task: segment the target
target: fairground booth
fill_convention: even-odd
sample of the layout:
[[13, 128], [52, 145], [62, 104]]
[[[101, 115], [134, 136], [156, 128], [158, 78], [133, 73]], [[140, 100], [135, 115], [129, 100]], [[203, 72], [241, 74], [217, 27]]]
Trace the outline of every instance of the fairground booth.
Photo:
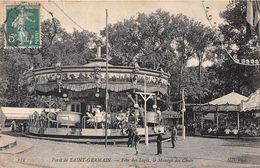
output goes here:
[[199, 127], [195, 129], [203, 135], [238, 136], [260, 136], [260, 127], [259, 129], [260, 121], [260, 88], [256, 92], [251, 94], [248, 98], [233, 91], [233, 92], [220, 98], [214, 100], [206, 104], [200, 106], [198, 105], [192, 108], [195, 113], [201, 113], [202, 115], [201, 122], [197, 124]]
[[52, 113], [57, 112], [61, 109], [56, 109], [50, 108], [52, 109], [36, 108], [32, 108], [14, 107], [0, 107], [0, 125], [1, 123], [3, 127], [10, 127], [11, 125], [11, 123], [16, 123], [14, 124], [18, 125], [21, 123], [27, 122], [26, 123], [30, 120], [30, 116], [34, 113], [36, 112], [40, 113], [45, 110], [49, 110], [47, 111]]
[[[197, 105], [193, 107], [193, 112], [196, 113], [200, 113], [201, 118], [199, 123], [197, 123], [198, 127], [194, 129], [196, 129], [196, 131], [203, 135], [239, 135], [240, 132], [244, 124], [245, 119], [248, 114], [244, 113], [241, 113], [240, 106], [241, 102], [244, 101], [248, 100], [248, 98], [233, 91], [233, 92], [204, 104], [200, 105]], [[250, 117], [249, 117], [251, 121], [254, 118]]]
[[[49, 96], [53, 100], [58, 98], [60, 104], [62, 104], [62, 111], [55, 114], [48, 114], [48, 112], [44, 112], [40, 114], [35, 113], [32, 117], [30, 132], [35, 134], [58, 135], [95, 136], [105, 136], [105, 122], [108, 127], [107, 136], [120, 136], [125, 134], [123, 131], [131, 125], [136, 128], [139, 134], [144, 134], [144, 104], [147, 103], [147, 118], [150, 134], [154, 134], [154, 127], [161, 125], [160, 112], [167, 108], [168, 82], [169, 76], [166, 72], [142, 68], [135, 62], [132, 66], [115, 66], [110, 64], [106, 64], [106, 59], [101, 57], [101, 44], [97, 43], [97, 56], [86, 65], [70, 66], [63, 66], [59, 63], [54, 67], [34, 69], [26, 73], [27, 84], [29, 91], [38, 96]], [[106, 91], [106, 87], [108, 90], [108, 112], [105, 111]], [[37, 119], [41, 116], [42, 120]], [[108, 83], [105, 82], [108, 77]], [[106, 112], [107, 114], [107, 122], [106, 119]]]
[[249, 136], [260, 136], [260, 89], [257, 89], [256, 92], [252, 93], [247, 100], [241, 102], [240, 107], [241, 125], [240, 130], [242, 135]]

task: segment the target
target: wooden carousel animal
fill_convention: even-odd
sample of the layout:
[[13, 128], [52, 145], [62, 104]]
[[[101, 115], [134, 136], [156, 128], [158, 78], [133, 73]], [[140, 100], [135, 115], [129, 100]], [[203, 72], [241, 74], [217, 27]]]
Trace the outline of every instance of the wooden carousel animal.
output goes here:
[[[102, 126], [100, 127], [104, 128], [104, 125], [106, 121], [106, 112], [104, 111], [100, 111], [101, 106], [96, 106], [98, 107], [94, 108], [92, 113], [88, 112], [87, 111], [86, 115], [88, 119], [87, 118], [87, 123], [89, 126], [97, 128], [98, 126]], [[111, 124], [111, 117], [109, 113], [108, 112], [107, 119], [107, 123], [110, 124]]]

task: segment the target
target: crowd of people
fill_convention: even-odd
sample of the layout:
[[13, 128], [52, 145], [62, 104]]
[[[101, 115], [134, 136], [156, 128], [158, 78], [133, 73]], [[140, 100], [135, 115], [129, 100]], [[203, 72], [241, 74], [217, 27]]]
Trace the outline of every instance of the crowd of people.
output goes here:
[[[129, 125], [128, 129], [125, 131], [128, 135], [128, 141], [127, 146], [130, 147], [135, 147], [136, 155], [138, 154], [138, 145], [141, 139], [140, 135], [138, 135], [138, 132], [137, 132], [135, 127], [131, 125]], [[162, 153], [162, 143], [166, 141], [163, 140], [163, 137], [161, 132], [159, 129], [156, 141], [157, 145], [157, 155], [161, 155]], [[177, 139], [177, 130], [175, 126], [174, 126], [170, 128], [170, 135], [171, 133], [170, 139], [172, 144], [172, 148], [175, 148]]]
[[136, 152], [137, 155], [138, 153], [138, 145], [140, 141], [141, 138], [140, 137], [138, 134], [138, 132], [137, 132], [135, 127], [131, 125], [129, 125], [129, 128], [125, 131], [128, 135], [128, 144], [127, 142], [128, 147], [133, 147], [134, 145]]
[[28, 128], [28, 123], [26, 122], [19, 122], [17, 123], [13, 120], [11, 123], [10, 130], [13, 132], [26, 132]]
[[224, 136], [260, 136], [260, 128], [259, 126], [243, 127], [242, 126], [238, 129], [237, 127], [230, 126], [224, 127], [220, 127], [217, 129], [218, 128], [213, 126], [211, 127], [206, 127], [200, 130], [201, 135], [207, 135]]

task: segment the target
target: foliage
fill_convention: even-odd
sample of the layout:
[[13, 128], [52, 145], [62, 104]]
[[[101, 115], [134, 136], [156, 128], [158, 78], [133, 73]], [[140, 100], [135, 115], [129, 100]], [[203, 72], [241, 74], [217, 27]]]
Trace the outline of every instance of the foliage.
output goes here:
[[[196, 54], [203, 54], [213, 42], [215, 37], [213, 31], [209, 28], [181, 14], [175, 15], [171, 15], [167, 12], [163, 11], [160, 9], [148, 15], [140, 12], [137, 17], [126, 20], [108, 26], [109, 36], [109, 44], [111, 48], [109, 53], [112, 58], [110, 62], [125, 65], [131, 65], [136, 59], [139, 64], [142, 67], [158, 70], [162, 69], [171, 74], [170, 82], [172, 97], [173, 100], [179, 100], [180, 81], [180, 67], [182, 66], [185, 72], [183, 75], [184, 82], [183, 87], [187, 88], [186, 93], [192, 102], [198, 102], [199, 87], [202, 89], [204, 97], [210, 94], [210, 88], [202, 87], [199, 86], [198, 77], [198, 68], [193, 68], [192, 70], [185, 66], [188, 59], [192, 57], [196, 57]], [[193, 81], [196, 85], [191, 89], [190, 85]], [[105, 38], [105, 29], [101, 33]], [[205, 86], [210, 87], [207, 83]]]
[[[46, 20], [42, 22], [41, 30], [42, 32], [42, 47], [38, 49], [31, 49], [27, 48], [23, 49], [16, 48], [8, 49], [4, 49], [4, 40], [1, 40], [0, 55], [0, 79], [1, 83], [0, 96], [0, 105], [11, 106], [23, 106], [32, 107], [37, 104], [33, 98], [28, 95], [25, 84], [26, 83], [23, 78], [23, 74], [30, 69], [34, 68], [54, 66], [59, 62], [63, 65], [71, 65], [86, 64], [90, 59], [94, 57], [94, 52], [93, 47], [94, 42], [97, 38], [95, 34], [86, 31], [80, 32], [76, 30], [70, 34], [60, 27], [60, 22], [56, 19], [54, 19], [54, 22], [50, 20]], [[1, 32], [1, 38], [4, 39], [4, 29], [2, 25]]]
[[[108, 26], [109, 36], [109, 45], [110, 49], [109, 54], [111, 58], [110, 63], [116, 65], [132, 65], [136, 60], [141, 67], [157, 70], [163, 70], [171, 75], [170, 79], [171, 101], [180, 101], [180, 89], [184, 87], [186, 96], [188, 103], [199, 103], [200, 93], [202, 102], [206, 102], [235, 90], [245, 95], [247, 95], [259, 88], [259, 67], [252, 67], [237, 65], [231, 59], [227, 57], [220, 44], [216, 39], [216, 33], [208, 27], [181, 14], [175, 15], [171, 15], [166, 11], [158, 10], [148, 15], [140, 12], [137, 16]], [[42, 24], [42, 48], [38, 49], [4, 49], [3, 40], [1, 40], [0, 53], [0, 105], [19, 106], [25, 106], [29, 107], [40, 106], [44, 106], [44, 103], [40, 103], [32, 97], [28, 96], [25, 85], [25, 82], [22, 77], [24, 72], [31, 68], [55, 66], [59, 61], [63, 65], [83, 65], [89, 62], [95, 56], [95, 42], [98, 38], [96, 34], [86, 31], [79, 31], [75, 30], [71, 33], [67, 33], [65, 29], [61, 28], [59, 21], [56, 19], [52, 20], [45, 20]], [[224, 35], [224, 42], [226, 46], [230, 46], [231, 52], [236, 52], [239, 58], [253, 59], [259, 58], [259, 48], [257, 38], [247, 38], [246, 29], [246, 10], [244, 1], [236, 1], [229, 4], [226, 11], [220, 14], [227, 21], [219, 27], [220, 32]], [[197, 58], [200, 56], [204, 62], [208, 60], [215, 62], [212, 67], [201, 67], [201, 78], [199, 78], [199, 67], [188, 67], [186, 62], [192, 58]], [[2, 26], [1, 31], [1, 39], [4, 39], [4, 30]], [[104, 38], [106, 33], [104, 29], [101, 34]]]
[[[219, 26], [220, 31], [223, 35], [225, 46], [228, 47], [229, 51], [232, 55], [236, 55], [239, 60], [244, 59], [256, 59], [260, 60], [260, 54], [259, 39], [257, 39], [254, 33], [250, 36], [248, 34], [246, 16], [246, 1], [233, 1], [227, 6], [227, 10], [221, 13], [221, 17], [225, 19], [225, 23]], [[223, 94], [230, 92], [233, 90], [245, 95], [249, 95], [250, 94], [260, 87], [260, 78], [259, 74], [260, 70], [259, 66], [252, 67], [248, 66], [241, 65], [235, 64], [227, 55], [223, 58], [223, 62], [218, 66], [216, 70], [218, 75], [219, 80], [223, 82], [219, 85], [220, 91]]]

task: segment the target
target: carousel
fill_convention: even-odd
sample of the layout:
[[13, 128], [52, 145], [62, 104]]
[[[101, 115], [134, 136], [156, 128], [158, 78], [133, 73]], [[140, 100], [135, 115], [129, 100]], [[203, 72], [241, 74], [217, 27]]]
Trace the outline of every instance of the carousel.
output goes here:
[[[48, 109], [41, 112], [35, 112], [30, 118], [29, 132], [36, 135], [73, 136], [101, 137], [105, 136], [105, 126], [107, 129], [107, 137], [122, 136], [126, 136], [125, 130], [130, 126], [135, 128], [139, 135], [145, 135], [144, 120], [144, 104], [147, 108], [147, 122], [149, 135], [155, 135], [157, 129], [164, 131], [161, 120], [161, 116], [159, 108], [163, 110], [167, 109], [168, 89], [168, 84], [169, 74], [162, 71], [158, 71], [142, 68], [135, 62], [132, 66], [116, 66], [106, 63], [106, 59], [102, 58], [101, 51], [101, 43], [97, 42], [97, 53], [96, 58], [92, 60], [86, 65], [70, 66], [63, 66], [59, 63], [52, 67], [33, 69], [25, 74], [28, 90], [39, 97], [50, 97], [50, 101], [58, 100], [61, 105], [59, 112], [48, 112]], [[142, 93], [151, 93], [147, 101], [143, 99]], [[105, 112], [106, 100], [106, 88], [108, 91], [107, 110]]]

